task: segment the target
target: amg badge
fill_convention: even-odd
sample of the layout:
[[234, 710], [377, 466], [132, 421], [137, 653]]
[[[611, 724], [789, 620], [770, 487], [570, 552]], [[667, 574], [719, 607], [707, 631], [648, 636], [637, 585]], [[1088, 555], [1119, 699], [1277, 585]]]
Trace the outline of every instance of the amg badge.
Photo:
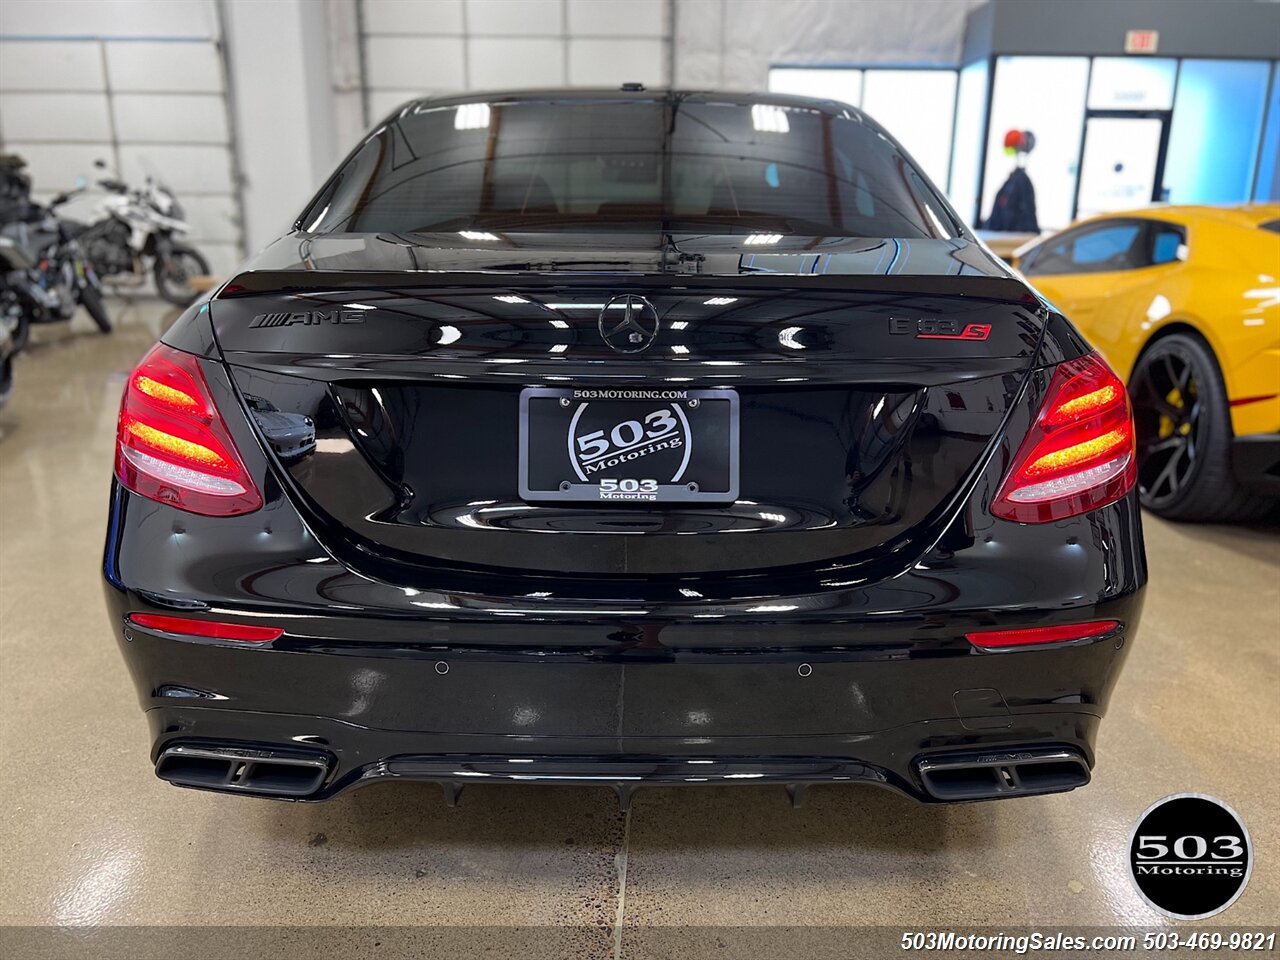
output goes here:
[[322, 311], [283, 312], [254, 315], [248, 326], [251, 328], [287, 326], [292, 325], [317, 325], [327, 322], [335, 324], [351, 324], [364, 322], [364, 317], [361, 311], [355, 310], [336, 310]]

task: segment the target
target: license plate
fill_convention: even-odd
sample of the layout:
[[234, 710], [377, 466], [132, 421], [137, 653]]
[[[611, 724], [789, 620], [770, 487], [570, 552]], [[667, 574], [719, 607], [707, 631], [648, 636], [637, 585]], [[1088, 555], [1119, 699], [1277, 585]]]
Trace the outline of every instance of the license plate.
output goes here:
[[529, 501], [654, 502], [725, 502], [737, 499], [739, 464], [739, 406], [737, 392], [729, 389], [533, 388], [522, 390], [520, 406], [519, 488], [521, 497]]

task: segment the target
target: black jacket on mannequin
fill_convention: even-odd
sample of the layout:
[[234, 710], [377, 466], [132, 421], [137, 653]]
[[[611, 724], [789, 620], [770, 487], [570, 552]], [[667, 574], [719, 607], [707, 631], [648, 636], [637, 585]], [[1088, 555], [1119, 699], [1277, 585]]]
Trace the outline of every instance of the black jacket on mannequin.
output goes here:
[[983, 227], [988, 230], [1010, 232], [1039, 232], [1034, 188], [1025, 170], [1020, 165], [1012, 171], [996, 195], [991, 213]]

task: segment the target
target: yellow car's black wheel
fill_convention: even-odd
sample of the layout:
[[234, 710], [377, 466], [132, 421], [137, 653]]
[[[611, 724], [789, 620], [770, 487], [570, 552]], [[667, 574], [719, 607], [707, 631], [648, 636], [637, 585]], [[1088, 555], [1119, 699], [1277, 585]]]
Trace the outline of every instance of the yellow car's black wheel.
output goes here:
[[1266, 514], [1273, 506], [1271, 499], [1257, 496], [1238, 484], [1231, 470], [1230, 455], [1232, 431], [1225, 385], [1211, 347], [1195, 334], [1179, 333], [1162, 338], [1141, 353], [1130, 382], [1139, 458], [1138, 482], [1141, 504], [1156, 514], [1174, 520], [1229, 521], [1249, 519]]

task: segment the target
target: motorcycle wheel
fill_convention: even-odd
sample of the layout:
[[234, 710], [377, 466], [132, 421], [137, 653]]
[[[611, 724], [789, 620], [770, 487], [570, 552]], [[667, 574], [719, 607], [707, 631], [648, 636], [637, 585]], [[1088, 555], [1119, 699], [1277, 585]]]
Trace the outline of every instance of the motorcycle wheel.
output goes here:
[[112, 322], [104, 307], [100, 290], [93, 286], [86, 284], [79, 289], [78, 294], [79, 302], [83, 305], [102, 333], [109, 333], [112, 329]]
[[13, 358], [12, 355], [0, 364], [0, 406], [2, 406], [9, 397], [12, 391], [14, 382], [13, 369]]
[[31, 322], [28, 316], [24, 314], [20, 317], [17, 327], [13, 332], [12, 336], [13, 344], [13, 352], [16, 353], [26, 348], [30, 337]]
[[193, 289], [190, 285], [191, 278], [209, 274], [210, 268], [208, 262], [203, 255], [193, 248], [183, 245], [175, 244], [171, 247], [169, 257], [164, 260], [157, 259], [154, 266], [154, 275], [157, 291], [164, 300], [179, 306], [187, 306], [199, 296], [200, 291]]
[[16, 315], [17, 321], [15, 326], [10, 332], [12, 344], [12, 352], [16, 354], [25, 348], [29, 340], [31, 324], [30, 309], [29, 305], [20, 298], [15, 291], [5, 288], [0, 293], [0, 313]]

